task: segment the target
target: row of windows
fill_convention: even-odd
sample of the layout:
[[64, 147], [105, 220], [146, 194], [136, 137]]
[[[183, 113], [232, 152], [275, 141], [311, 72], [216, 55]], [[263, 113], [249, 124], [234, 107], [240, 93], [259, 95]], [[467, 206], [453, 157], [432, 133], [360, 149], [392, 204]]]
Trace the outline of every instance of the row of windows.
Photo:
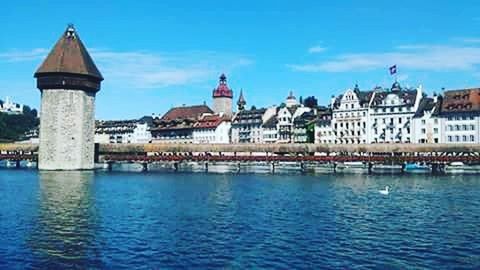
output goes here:
[[[404, 122], [409, 122], [409, 119], [406, 120], [406, 121], [402, 118], [390, 118], [389, 120], [389, 124], [395, 124], [396, 121], [399, 124], [406, 123]], [[382, 121], [383, 124], [386, 124], [387, 122], [387, 118], [383, 118]], [[378, 123], [377, 118], [374, 119], [374, 124], [377, 124]], [[397, 121], [394, 120], [397, 119]]]
[[[398, 128], [398, 133], [402, 133], [402, 131], [406, 131], [406, 133], [410, 133], [410, 128], [402, 129], [403, 128]], [[388, 130], [391, 134], [395, 133], [395, 129], [393, 128], [389, 128]], [[381, 129], [381, 134], [385, 134], [387, 130], [387, 129]], [[377, 128], [374, 128], [374, 134], [378, 134], [378, 130], [379, 131]]]
[[448, 119], [448, 121], [459, 120], [474, 120], [474, 116], [450, 116], [446, 119]]
[[455, 136], [448, 136], [447, 138], [448, 142], [474, 142], [475, 140], [475, 136], [473, 135], [467, 136], [465, 135], [461, 136], [457, 135]]
[[448, 125], [447, 127], [447, 131], [462, 131], [475, 130], [475, 125], [469, 125], [463, 124], [465, 125]]
[[352, 112], [350, 113], [346, 112], [345, 114], [341, 113], [338, 113], [334, 114], [334, 117], [339, 118], [343, 118], [344, 115], [346, 117], [344, 118], [353, 117], [357, 117], [366, 116], [366, 112], [365, 111], [363, 112]]
[[[434, 134], [438, 134], [438, 130], [439, 132], [438, 128], [434, 128], [433, 130]], [[422, 128], [421, 131], [422, 134], [426, 134], [426, 129], [424, 128]]]
[[[424, 119], [422, 119], [421, 122], [422, 125], [425, 125], [426, 124], [426, 120]], [[434, 120], [434, 124], [438, 124], [438, 119], [435, 118]]]
[[404, 107], [391, 107], [387, 110], [387, 108], [378, 108], [374, 110], [376, 114], [381, 112], [386, 113], [387, 111], [389, 112], [404, 112], [402, 111], [410, 112], [412, 111], [412, 107], [406, 107], [404, 111]]
[[339, 126], [341, 128], [345, 127], [346, 129], [353, 128], [355, 127], [355, 123], [356, 123], [356, 126], [359, 127], [362, 125], [363, 128], [366, 128], [366, 124], [365, 122], [351, 122], [353, 123], [345, 122], [346, 123], [341, 122], [338, 124], [339, 123], [335, 123], [334, 127], [336, 130]]

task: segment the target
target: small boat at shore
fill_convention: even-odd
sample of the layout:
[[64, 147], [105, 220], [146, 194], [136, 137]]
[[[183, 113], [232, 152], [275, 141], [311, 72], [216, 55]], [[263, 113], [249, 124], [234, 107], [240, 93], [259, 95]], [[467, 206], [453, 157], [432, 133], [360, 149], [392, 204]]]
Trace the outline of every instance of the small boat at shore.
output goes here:
[[467, 165], [462, 162], [453, 162], [447, 165], [446, 164], [444, 171], [448, 174], [480, 174], [480, 166], [478, 165]]
[[402, 173], [402, 165], [398, 165], [392, 164], [393, 165], [381, 164], [376, 164], [372, 166], [372, 173], [381, 174], [397, 174]]
[[432, 168], [429, 165], [425, 164], [413, 163], [409, 163], [405, 165], [404, 172], [406, 173], [421, 174], [430, 173], [432, 172]]
[[337, 164], [336, 171], [340, 173], [368, 173], [368, 169], [367, 165], [362, 162], [345, 162]]

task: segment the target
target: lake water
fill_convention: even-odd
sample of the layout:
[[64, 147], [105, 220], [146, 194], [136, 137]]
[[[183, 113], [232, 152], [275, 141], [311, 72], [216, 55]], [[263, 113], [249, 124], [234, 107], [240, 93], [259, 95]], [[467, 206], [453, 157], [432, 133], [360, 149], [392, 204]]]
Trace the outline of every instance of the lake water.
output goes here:
[[[250, 269], [254, 268], [285, 269], [353, 268], [358, 269], [450, 269], [455, 268], [480, 269], [480, 176], [436, 177], [432, 176], [302, 175], [206, 174], [55, 172], [39, 172], [31, 170], [0, 170], [0, 269], [170, 269], [187, 268], [200, 269], [211, 268]], [[377, 193], [387, 185], [391, 187], [390, 195], [386, 196]]]

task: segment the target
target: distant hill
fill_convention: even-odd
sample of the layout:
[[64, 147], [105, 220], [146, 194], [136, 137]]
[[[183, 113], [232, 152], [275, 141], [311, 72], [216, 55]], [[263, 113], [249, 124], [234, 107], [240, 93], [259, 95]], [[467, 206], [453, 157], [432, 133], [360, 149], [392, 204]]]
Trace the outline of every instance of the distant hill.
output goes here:
[[25, 105], [23, 109], [23, 114], [14, 114], [0, 113], [0, 141], [13, 141], [22, 140], [25, 133], [26, 132], [39, 126], [39, 120], [37, 117], [37, 111]]

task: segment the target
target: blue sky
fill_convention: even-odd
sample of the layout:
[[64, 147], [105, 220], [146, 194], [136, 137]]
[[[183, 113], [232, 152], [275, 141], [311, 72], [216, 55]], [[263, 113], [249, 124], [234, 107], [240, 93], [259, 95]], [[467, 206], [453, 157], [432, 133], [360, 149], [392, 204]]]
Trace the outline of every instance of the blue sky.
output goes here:
[[292, 89], [297, 96], [315, 95], [321, 103], [327, 103], [333, 94], [339, 94], [356, 83], [363, 89], [372, 89], [375, 85], [390, 86], [394, 79], [388, 74], [388, 66], [398, 64], [398, 78], [403, 85], [416, 86], [421, 84], [430, 93], [442, 88], [453, 89], [480, 86], [480, 3], [476, 1], [293, 1], [243, 1], [8, 1], [2, 4], [0, 21], [0, 97], [10, 96], [19, 102], [39, 107], [40, 93], [36, 90], [33, 73], [69, 23], [73, 23], [105, 78], [102, 89], [97, 96], [97, 119], [137, 118], [143, 115], [159, 114], [176, 105], [210, 103], [212, 89], [216, 86], [220, 73], [225, 72], [236, 99], [242, 87], [249, 105], [266, 106], [281, 103]]

